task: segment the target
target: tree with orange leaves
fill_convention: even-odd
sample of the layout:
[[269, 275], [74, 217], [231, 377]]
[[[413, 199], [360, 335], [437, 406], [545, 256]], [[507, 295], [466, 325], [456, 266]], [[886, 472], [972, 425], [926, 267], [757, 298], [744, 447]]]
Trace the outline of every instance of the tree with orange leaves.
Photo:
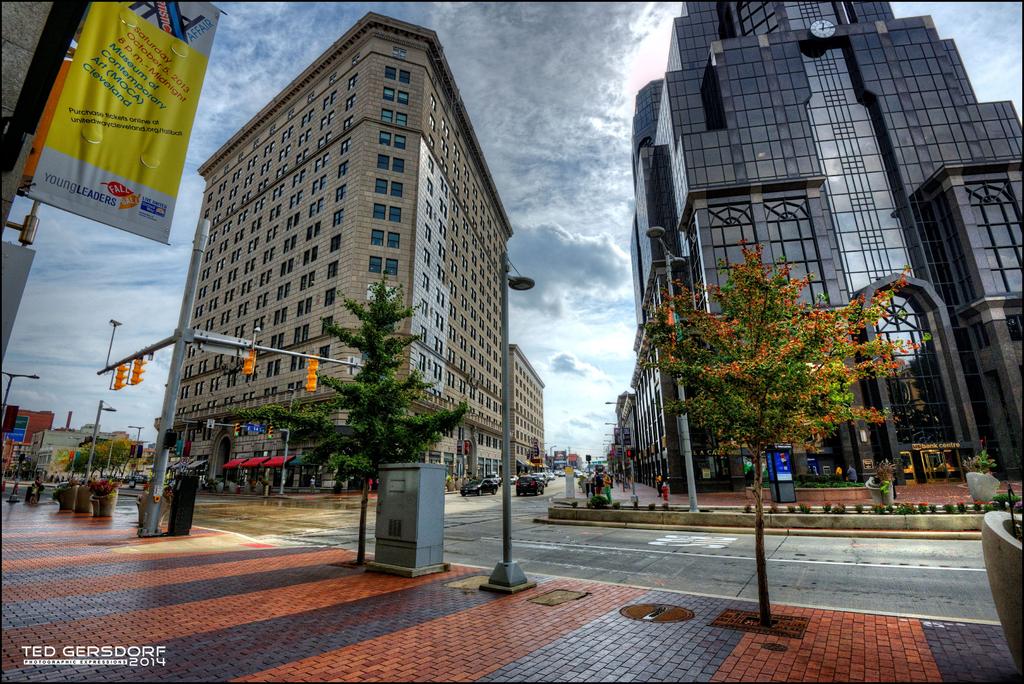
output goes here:
[[862, 296], [840, 307], [800, 299], [811, 277], [793, 278], [788, 263], [764, 263], [760, 244], [743, 248], [743, 262], [729, 264], [726, 285], [706, 287], [707, 299], [716, 303], [720, 314], [692, 308], [693, 294], [680, 286], [674, 299], [666, 295], [647, 331], [661, 354], [649, 364], [677, 378], [687, 389], [686, 401], [665, 401], [668, 413], [688, 413], [690, 420], [710, 432], [723, 447], [748, 449], [754, 462], [755, 533], [760, 625], [772, 626], [765, 560], [762, 479], [764, 450], [773, 443], [806, 443], [833, 434], [839, 426], [853, 420], [883, 423], [886, 415], [872, 407], [854, 406], [852, 386], [862, 379], [890, 376], [900, 368], [899, 356], [915, 349], [914, 343], [877, 336], [869, 340], [865, 331], [887, 315], [888, 302], [906, 283], [906, 273], [890, 289], [877, 291], [869, 302]]

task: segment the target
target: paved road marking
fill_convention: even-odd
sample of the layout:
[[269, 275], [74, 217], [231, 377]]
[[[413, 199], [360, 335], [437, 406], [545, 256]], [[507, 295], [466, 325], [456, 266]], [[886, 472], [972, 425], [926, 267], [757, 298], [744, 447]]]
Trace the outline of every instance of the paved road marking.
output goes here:
[[647, 543], [650, 545], [661, 546], [684, 547], [724, 548], [737, 539], [736, 537], [716, 537], [684, 535], [666, 535], [658, 539]]
[[[673, 551], [632, 547], [620, 547], [600, 545], [513, 539], [513, 543], [518, 546], [525, 546], [529, 544], [542, 544], [549, 550], [560, 548], [569, 548], [596, 552], [603, 551], [616, 551], [632, 554], [641, 553], [737, 560], [754, 561], [754, 557], [726, 554], [702, 553], [690, 551]], [[986, 572], [985, 568], [971, 568], [967, 567], [953, 568], [928, 565], [895, 565], [884, 563], [872, 563], [841, 561], [774, 558], [767, 558], [767, 562], [860, 567], [875, 567], [888, 569], [911, 570], [941, 570], [949, 572]], [[498, 537], [481, 537], [480, 540], [501, 541]]]

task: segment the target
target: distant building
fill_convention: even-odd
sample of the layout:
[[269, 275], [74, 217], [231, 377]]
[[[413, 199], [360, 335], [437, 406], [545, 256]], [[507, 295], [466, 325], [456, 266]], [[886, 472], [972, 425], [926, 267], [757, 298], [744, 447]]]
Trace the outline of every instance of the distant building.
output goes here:
[[[35, 463], [36, 471], [44, 476], [67, 474], [67, 461], [61, 462], [65, 453], [84, 449], [87, 453], [92, 436], [92, 424], [88, 424], [77, 430], [59, 429], [47, 429], [36, 432], [29, 447], [27, 458]], [[97, 443], [114, 439], [129, 439], [128, 433], [123, 431], [105, 432], [97, 433]]]
[[[31, 446], [33, 436], [38, 432], [52, 428], [54, 414], [50, 411], [33, 411], [25, 409], [19, 409], [16, 424], [17, 428], [15, 433], [11, 433], [12, 439], [9, 454], [12, 463], [17, 463], [20, 457], [24, 456], [26, 460], [31, 461]], [[13, 436], [18, 437], [17, 441], [13, 441]]]
[[543, 400], [544, 384], [518, 345], [509, 344], [512, 404], [510, 409], [511, 421], [511, 442], [517, 470], [539, 469], [545, 467], [544, 434], [544, 407]]

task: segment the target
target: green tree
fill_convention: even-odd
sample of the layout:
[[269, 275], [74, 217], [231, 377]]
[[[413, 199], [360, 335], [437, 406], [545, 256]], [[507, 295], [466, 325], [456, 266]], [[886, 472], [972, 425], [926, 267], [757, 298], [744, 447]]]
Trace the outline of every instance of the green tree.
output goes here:
[[[292, 438], [314, 442], [309, 461], [328, 464], [339, 473], [362, 477], [363, 483], [361, 499], [357, 564], [365, 562], [366, 522], [369, 489], [367, 478], [374, 476], [382, 463], [417, 461], [427, 449], [459, 424], [468, 408], [464, 402], [454, 409], [415, 414], [411, 412], [412, 403], [423, 397], [430, 386], [415, 368], [402, 378], [398, 375], [406, 357], [405, 349], [419, 337], [396, 333], [401, 322], [413, 315], [413, 309], [404, 306], [401, 286], [390, 287], [382, 280], [373, 286], [368, 305], [346, 297], [343, 305], [360, 323], [358, 328], [346, 329], [325, 320], [325, 329], [345, 346], [359, 350], [363, 361], [360, 371], [351, 382], [320, 374], [319, 380], [336, 393], [330, 400], [291, 407], [276, 404], [241, 411], [239, 415], [246, 420], [259, 420], [294, 430]], [[336, 429], [334, 417], [346, 413], [348, 430], [343, 433]]]
[[673, 413], [687, 412], [692, 422], [707, 429], [725, 447], [747, 449], [753, 461], [756, 553], [760, 624], [771, 625], [765, 556], [762, 481], [765, 448], [774, 443], [805, 443], [831, 435], [842, 424], [858, 419], [879, 424], [886, 416], [874, 408], [853, 405], [852, 385], [863, 379], [893, 375], [901, 366], [898, 356], [917, 346], [879, 336], [868, 341], [865, 330], [887, 316], [887, 304], [906, 283], [906, 273], [889, 289], [878, 291], [868, 303], [862, 296], [839, 308], [800, 300], [811, 278], [790, 278], [790, 265], [763, 263], [761, 244], [751, 249], [743, 247], [743, 262], [719, 265], [729, 270], [726, 285], [705, 287], [708, 300], [717, 303], [720, 314], [692, 308], [692, 293], [684, 289], [674, 299], [667, 296], [647, 330], [660, 353], [659, 359], [648, 364], [674, 376], [687, 388], [686, 402], [666, 401], [666, 410]]
[[[127, 438], [119, 438], [97, 441], [93, 462], [93, 466], [101, 470], [101, 478], [110, 476], [114, 473], [123, 469], [130, 459], [132, 442]], [[109, 473], [107, 467], [109, 457]]]

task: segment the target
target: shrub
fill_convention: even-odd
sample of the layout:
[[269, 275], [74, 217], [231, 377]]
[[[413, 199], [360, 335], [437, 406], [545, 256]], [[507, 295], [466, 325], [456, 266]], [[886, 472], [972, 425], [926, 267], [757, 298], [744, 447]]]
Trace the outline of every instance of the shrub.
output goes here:
[[912, 504], [899, 504], [896, 509], [897, 514], [904, 515], [915, 514], [916, 510]]
[[885, 513], [885, 506], [884, 506], [880, 504], [877, 504], [872, 506], [873, 513], [880, 514], [880, 515]]
[[826, 513], [830, 513], [831, 512], [833, 507], [831, 503], [824, 503], [822, 507], [824, 512]]
[[982, 511], [983, 507], [983, 503], [979, 501], [975, 501], [973, 504], [973, 511], [978, 512]]
[[608, 506], [608, 500], [602, 495], [595, 495], [591, 497], [590, 502], [591, 506], [596, 509], [602, 509]]
[[944, 505], [944, 509], [947, 514], [952, 514], [956, 510], [956, 506], [953, 504], [948, 503]]
[[89, 483], [89, 488], [93, 495], [99, 498], [106, 497], [117, 491], [117, 481], [107, 479], [105, 480], [93, 481]]
[[769, 507], [769, 512], [772, 514], [777, 514], [779, 510], [777, 505], [773, 503]]
[[648, 506], [648, 510], [651, 511], [655, 511], [656, 507], [656, 504], [654, 503], [649, 503]]
[[837, 514], [846, 514], [846, 508], [844, 504], [840, 503], [832, 507], [832, 513]]
[[796, 506], [789, 504], [791, 505], [787, 505], [787, 511], [790, 513], [795, 513], [797, 509], [796, 510]]
[[928, 510], [928, 504], [923, 502], [917, 504], [918, 510], [918, 512], [923, 514], [927, 512]]
[[801, 513], [805, 514], [809, 514], [811, 511], [811, 507], [805, 504], [801, 503], [797, 505]]
[[859, 503], [854, 506], [855, 510], [857, 514], [863, 513], [864, 509], [864, 505]]
[[662, 510], [666, 511], [670, 510], [669, 503], [668, 504], [667, 502], [662, 504]]
[[888, 514], [892, 514], [894, 511], [894, 506], [891, 504], [889, 504], [885, 506], [885, 512]]
[[571, 507], [575, 509], [578, 508], [578, 501], [575, 501], [575, 500], [571, 502]]
[[753, 511], [753, 505], [748, 503], [744, 507], [744, 512], [747, 513], [752, 513]]
[[621, 502], [615, 500], [612, 504], [612, 508], [618, 511], [621, 507]]
[[985, 512], [989, 512], [993, 511], [997, 509], [997, 505], [990, 503], [986, 503], [988, 504], [984, 504], [983, 509]]
[[[993, 496], [992, 501], [1002, 504], [1004, 508], [1007, 508], [1006, 504], [1010, 501], [1009, 494], [1007, 493], [1000, 493]], [[1012, 500], [1015, 503], [1021, 501], [1021, 497], [1014, 493]]]
[[967, 505], [963, 502], [959, 502], [956, 504], [957, 510], [960, 513], [965, 513], [967, 509]]
[[929, 512], [934, 513], [938, 512], [937, 511], [937, 506], [934, 504], [929, 504], [928, 507]]
[[963, 460], [962, 464], [965, 470], [969, 472], [987, 473], [996, 468], [997, 464], [989, 455], [987, 450], [983, 449], [974, 457], [970, 457]]

